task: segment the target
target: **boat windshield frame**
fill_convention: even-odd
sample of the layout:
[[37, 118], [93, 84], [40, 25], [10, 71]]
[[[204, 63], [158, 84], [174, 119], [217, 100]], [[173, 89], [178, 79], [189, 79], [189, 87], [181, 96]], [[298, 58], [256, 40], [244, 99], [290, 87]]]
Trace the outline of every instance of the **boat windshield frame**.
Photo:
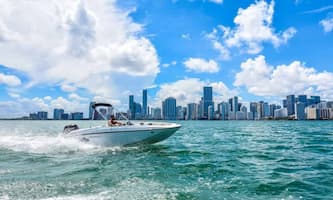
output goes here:
[[93, 111], [92, 119], [91, 119], [92, 121], [96, 111], [100, 116], [102, 116], [103, 119], [107, 121], [108, 120], [106, 115], [105, 115], [99, 111], [98, 107], [110, 107], [112, 110], [113, 113], [113, 110], [116, 110], [121, 116], [122, 117], [126, 120], [128, 124], [131, 124], [130, 120], [120, 112], [118, 112], [118, 110], [110, 104], [108, 103], [95, 103], [91, 105], [92, 108], [94, 112]]

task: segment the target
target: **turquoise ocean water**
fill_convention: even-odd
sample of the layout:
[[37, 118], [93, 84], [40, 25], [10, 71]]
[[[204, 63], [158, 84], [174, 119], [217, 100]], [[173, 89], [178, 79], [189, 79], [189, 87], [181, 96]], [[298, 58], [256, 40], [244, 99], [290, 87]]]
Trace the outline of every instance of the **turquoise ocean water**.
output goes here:
[[[333, 121], [327, 121], [184, 121], [178, 122], [184, 125], [176, 134], [161, 143], [144, 147], [125, 148], [121, 147], [108, 148], [95, 146], [70, 139], [65, 139], [59, 136], [65, 124], [72, 123], [67, 121], [0, 121], [0, 199], [160, 199], [333, 199]], [[82, 127], [87, 127], [104, 122], [76, 121]]]

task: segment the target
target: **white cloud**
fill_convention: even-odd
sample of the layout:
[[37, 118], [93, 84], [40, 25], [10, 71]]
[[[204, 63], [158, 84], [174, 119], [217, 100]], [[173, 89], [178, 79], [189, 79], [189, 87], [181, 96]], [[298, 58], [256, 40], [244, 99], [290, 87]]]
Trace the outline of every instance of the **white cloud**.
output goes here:
[[155, 106], [161, 107], [161, 102], [168, 97], [171, 96], [177, 99], [177, 105], [181, 105], [184, 106], [188, 104], [193, 102], [198, 103], [203, 95], [203, 86], [212, 86], [214, 94], [214, 102], [220, 102], [238, 94], [238, 91], [229, 89], [223, 82], [215, 82], [203, 81], [199, 79], [195, 78], [186, 78], [188, 79], [179, 80], [175, 82], [162, 84], [159, 91], [157, 92], [155, 100], [154, 105]]
[[74, 92], [77, 88], [75, 86], [66, 84], [62, 84], [61, 87], [61, 89], [65, 92]]
[[333, 29], [333, 17], [329, 18], [328, 18], [320, 21], [320, 25], [322, 26], [325, 32], [331, 32]]
[[181, 37], [186, 40], [191, 40], [191, 37], [189, 33], [185, 33], [187, 34], [182, 34]]
[[175, 66], [177, 63], [177, 61], [173, 61], [170, 63], [166, 63], [162, 64], [162, 67], [166, 68], [170, 66]]
[[241, 8], [239, 9], [237, 15], [234, 19], [235, 27], [233, 28], [220, 25], [211, 32], [212, 33], [207, 34], [207, 38], [210, 39], [213, 45], [213, 48], [219, 51], [222, 59], [228, 59], [230, 55], [230, 49], [234, 48], [238, 48], [247, 53], [252, 54], [256, 54], [262, 51], [264, 43], [271, 43], [276, 48], [283, 44], [287, 43], [288, 40], [294, 36], [296, 32], [295, 28], [291, 27], [282, 32], [276, 33], [275, 29], [272, 26], [274, 10], [274, 0], [269, 5], [265, 0], [256, 1], [256, 2], [245, 9]]
[[54, 1], [48, 2], [39, 0], [33, 1], [1, 1], [0, 14], [0, 56], [1, 64], [24, 72], [30, 79], [30, 85], [41, 84], [52, 84], [59, 85], [65, 92], [73, 92], [77, 88], [87, 89], [91, 94], [103, 96], [117, 96], [125, 90], [138, 90], [152, 84], [159, 71], [159, 62], [156, 50], [150, 41], [142, 35], [142, 25], [136, 23], [129, 17], [130, 11], [122, 10], [116, 7], [116, 1], [101, 0], [91, 1], [86, 0], [76, 1]]
[[5, 84], [9, 86], [17, 86], [21, 85], [21, 80], [16, 76], [12, 75], [8, 75], [1, 73], [0, 74], [0, 84]]
[[313, 68], [304, 66], [306, 65], [298, 61], [294, 61], [288, 65], [279, 65], [275, 67], [268, 64], [266, 61], [264, 56], [261, 55], [253, 59], [249, 59], [241, 64], [241, 71], [236, 74], [234, 85], [237, 86], [245, 86], [250, 93], [261, 96], [278, 96], [283, 97], [289, 94], [297, 94], [320, 95], [324, 98], [333, 99], [333, 94], [333, 73], [324, 71], [322, 72], [318, 72]]
[[199, 73], [207, 72], [208, 73], [215, 73], [219, 71], [219, 67], [217, 63], [213, 60], [206, 60], [199, 58], [190, 58], [183, 62], [183, 63], [185, 66], [189, 71], [193, 71]]

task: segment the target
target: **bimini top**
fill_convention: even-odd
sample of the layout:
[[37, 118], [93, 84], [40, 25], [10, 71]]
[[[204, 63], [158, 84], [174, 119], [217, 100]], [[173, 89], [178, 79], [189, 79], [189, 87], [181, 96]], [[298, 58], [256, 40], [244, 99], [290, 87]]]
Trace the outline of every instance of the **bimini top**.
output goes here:
[[108, 103], [94, 103], [90, 106], [94, 109], [97, 107], [102, 106], [108, 107], [112, 107], [112, 105]]

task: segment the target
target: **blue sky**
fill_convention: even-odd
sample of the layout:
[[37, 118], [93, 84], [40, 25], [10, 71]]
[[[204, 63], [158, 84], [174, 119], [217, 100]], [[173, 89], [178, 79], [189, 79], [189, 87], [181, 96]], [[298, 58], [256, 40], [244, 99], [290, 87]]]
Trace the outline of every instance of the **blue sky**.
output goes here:
[[89, 1], [68, 1], [52, 2], [38, 1], [19, 3], [12, 1], [2, 1], [0, 12], [0, 117], [16, 117], [40, 110], [50, 111], [58, 106], [69, 112], [81, 111], [87, 114], [88, 104], [91, 100], [111, 102], [126, 111], [129, 94], [134, 94], [136, 101], [141, 102], [141, 90], [148, 87], [149, 105], [153, 107], [160, 106], [162, 100], [170, 95], [176, 97], [180, 105], [199, 101], [204, 85], [213, 85], [215, 102], [220, 102], [234, 95], [238, 95], [243, 102], [263, 100], [280, 103], [282, 98], [288, 94], [321, 95], [324, 99], [333, 100], [332, 46], [333, 42], [333, 3], [327, 0], [315, 1], [306, 0], [268, 1], [193, 0], [127, 1], [111, 1], [107, 0]]

